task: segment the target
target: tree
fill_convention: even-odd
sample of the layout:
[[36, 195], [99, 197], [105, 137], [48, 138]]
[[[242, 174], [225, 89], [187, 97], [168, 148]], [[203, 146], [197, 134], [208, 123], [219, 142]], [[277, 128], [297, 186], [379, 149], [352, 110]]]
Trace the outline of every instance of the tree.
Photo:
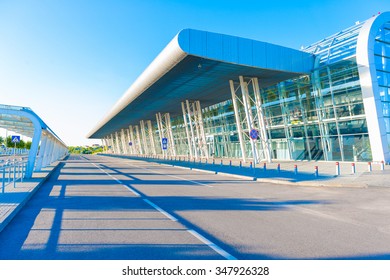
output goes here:
[[31, 141], [27, 141], [25, 145], [25, 148], [29, 150], [31, 149], [32, 142]]
[[0, 144], [3, 144], [4, 143], [4, 139], [1, 135], [0, 137]]
[[[13, 142], [12, 141], [11, 135], [10, 137], [9, 135], [6, 139], [6, 146], [9, 148], [13, 148], [15, 147], [15, 143]], [[23, 148], [21, 149], [25, 148], [26, 143], [22, 140], [19, 141], [21, 142], [16, 143], [16, 148]]]

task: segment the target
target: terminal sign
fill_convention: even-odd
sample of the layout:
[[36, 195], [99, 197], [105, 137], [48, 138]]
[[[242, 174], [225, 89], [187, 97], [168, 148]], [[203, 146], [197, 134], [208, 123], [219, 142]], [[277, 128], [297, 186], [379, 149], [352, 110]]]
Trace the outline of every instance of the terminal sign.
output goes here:
[[250, 132], [250, 137], [252, 140], [256, 140], [258, 137], [258, 131], [255, 129], [251, 129]]
[[167, 150], [168, 143], [168, 139], [166, 138], [162, 138], [162, 148], [163, 150]]
[[14, 143], [19, 143], [20, 141], [20, 136], [16, 135], [12, 135], [14, 136], [11, 136], [11, 142]]

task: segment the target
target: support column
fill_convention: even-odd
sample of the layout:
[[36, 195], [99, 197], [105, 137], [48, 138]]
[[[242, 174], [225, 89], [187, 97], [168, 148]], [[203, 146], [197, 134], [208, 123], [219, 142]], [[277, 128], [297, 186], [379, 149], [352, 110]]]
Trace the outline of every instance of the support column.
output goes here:
[[165, 113], [164, 115], [165, 119], [165, 124], [167, 132], [168, 139], [168, 143], [170, 143], [168, 150], [170, 151], [171, 155], [172, 156], [176, 156], [176, 152], [175, 145], [172, 128], [171, 123], [170, 115], [169, 113]]
[[189, 102], [190, 101], [186, 100], [186, 109], [187, 109], [186, 113], [186, 117], [188, 117], [188, 122], [190, 129], [191, 136], [191, 140], [193, 152], [194, 157], [197, 158], [198, 158], [198, 151], [196, 145], [196, 141], [195, 136], [194, 129], [191, 117], [191, 111], [190, 107]]
[[[133, 149], [133, 140], [131, 136], [132, 132], [131, 133], [132, 127], [133, 126], [129, 126], [129, 128], [127, 130], [128, 143], [126, 144], [128, 144], [128, 148], [129, 154], [134, 154]], [[131, 141], [131, 146], [130, 144]]]
[[192, 139], [189, 133], [188, 124], [187, 120], [186, 111], [185, 107], [184, 102], [181, 102], [183, 115], [183, 118], [185, 126], [186, 133], [188, 145], [189, 152], [190, 158], [193, 158], [193, 148], [191, 140]]
[[48, 137], [46, 135], [42, 134], [40, 147], [39, 150], [38, 157], [36, 165], [36, 171], [40, 171], [42, 167], [45, 153], [47, 141]]
[[[255, 125], [253, 121], [253, 118], [252, 111], [248, 89], [248, 84], [244, 80], [243, 76], [239, 76], [240, 83], [242, 95], [243, 102], [246, 118], [248, 128], [249, 132], [251, 129], [255, 129]], [[255, 141], [256, 140], [250, 139], [250, 143], [252, 148], [252, 153], [255, 164], [259, 162], [258, 155], [257, 147]]]
[[141, 136], [142, 142], [145, 152], [146, 155], [150, 154], [150, 151], [149, 146], [147, 142], [146, 130], [144, 121], [142, 119], [140, 122]]
[[117, 154], [121, 154], [120, 143], [118, 132], [116, 130], [115, 134], [115, 138], [116, 144]]
[[121, 153], [125, 154], [129, 153], [127, 151], [127, 142], [125, 137], [125, 133], [124, 129], [121, 129], [121, 140], [123, 152]]
[[159, 112], [160, 113], [156, 113], [156, 118], [159, 134], [160, 145], [161, 147], [163, 157], [165, 158], [166, 156], [167, 151], [163, 149], [162, 148], [162, 139], [165, 138], [165, 132], [163, 128], [162, 117], [161, 118], [161, 113]]
[[[235, 84], [233, 80], [229, 81], [233, 104], [236, 122], [238, 137], [239, 135], [240, 147], [243, 161], [246, 162], [248, 157], [246, 145], [250, 144], [251, 146], [253, 160], [256, 163], [263, 159], [271, 163], [271, 149], [267, 132], [260, 94], [260, 88], [257, 78], [244, 78], [243, 76], [239, 76], [239, 83]], [[258, 134], [258, 139], [251, 139], [250, 132], [253, 129], [257, 130]], [[242, 115], [243, 111], [245, 114], [244, 118]], [[254, 112], [253, 108], [257, 108]]]
[[272, 162], [271, 153], [271, 146], [268, 138], [267, 127], [266, 129], [265, 118], [264, 113], [262, 107], [262, 103], [260, 95], [260, 89], [258, 81], [258, 78], [253, 78], [252, 81], [253, 88], [254, 92], [257, 114], [259, 122], [258, 121], [259, 127], [260, 137], [262, 148], [264, 152], [266, 160], [271, 163]]
[[190, 147], [192, 146], [193, 151], [193, 155], [196, 159], [199, 156], [207, 158], [209, 157], [205, 134], [204, 132], [204, 128], [202, 115], [200, 103], [199, 101], [191, 101], [185, 100], [186, 104], [182, 103], [183, 115], [185, 123], [187, 130], [188, 130], [187, 126], [189, 125], [189, 130], [191, 138], [191, 142]]
[[135, 126], [136, 134], [137, 144], [138, 150], [140, 155], [144, 154], [144, 151], [141, 144], [140, 134], [138, 125]]
[[243, 130], [239, 113], [238, 103], [237, 101], [238, 99], [236, 95], [236, 90], [234, 86], [234, 83], [231, 79], [229, 82], [231, 91], [233, 104], [237, 130], [239, 138], [241, 153], [243, 162], [245, 163], [246, 161], [246, 156], [245, 145], [244, 141]]
[[153, 155], [157, 155], [156, 154], [155, 140], [153, 134], [154, 131], [151, 120], [147, 120], [147, 127], [149, 139], [149, 143], [151, 144], [150, 149], [151, 147], [151, 152]]
[[48, 141], [47, 145], [48, 147], [49, 148], [45, 149], [44, 159], [43, 163], [43, 167], [45, 167], [51, 164], [51, 155], [53, 148], [54, 140], [53, 140], [49, 137], [47, 141]]
[[112, 152], [115, 154], [117, 153], [116, 150], [116, 148], [114, 140], [114, 134], [109, 135], [111, 136], [111, 140], [110, 138]]
[[136, 155], [140, 154], [137, 148], [136, 138], [134, 136], [134, 128], [131, 124], [129, 127], [129, 138], [132, 143], [131, 147], [130, 145], [131, 151], [131, 153]]
[[157, 113], [156, 116], [157, 123], [159, 131], [160, 141], [160, 145], [162, 145], [162, 139], [167, 137], [168, 141], [168, 145], [167, 150], [162, 150], [164, 157], [167, 153], [172, 156], [176, 156], [175, 144], [172, 130], [170, 118], [170, 114], [168, 113], [164, 113], [162, 117], [161, 113]]

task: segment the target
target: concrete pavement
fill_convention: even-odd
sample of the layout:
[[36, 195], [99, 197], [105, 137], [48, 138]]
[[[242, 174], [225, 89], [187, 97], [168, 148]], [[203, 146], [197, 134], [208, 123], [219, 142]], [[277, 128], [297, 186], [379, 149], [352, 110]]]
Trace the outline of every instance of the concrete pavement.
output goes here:
[[4, 193], [0, 193], [0, 233], [8, 224], [23, 207], [29, 200], [60, 163], [61, 162], [56, 162], [52, 164], [52, 165], [42, 169], [40, 172], [35, 172], [31, 179], [16, 180], [15, 188], [13, 183], [7, 184], [4, 190]]
[[314, 187], [262, 183], [247, 179], [209, 173], [136, 160], [97, 156], [78, 157], [74, 156], [52, 175], [31, 200], [0, 235], [0, 259], [227, 259], [390, 259], [390, 189], [382, 187], [354, 188]]

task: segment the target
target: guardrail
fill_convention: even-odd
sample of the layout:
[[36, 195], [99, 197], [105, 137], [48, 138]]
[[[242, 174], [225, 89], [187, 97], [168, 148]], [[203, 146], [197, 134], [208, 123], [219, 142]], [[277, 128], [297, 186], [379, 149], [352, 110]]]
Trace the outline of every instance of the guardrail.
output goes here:
[[13, 186], [15, 189], [17, 181], [23, 182], [23, 178], [25, 177], [27, 162], [27, 158], [19, 158], [17, 159], [10, 159], [2, 161], [0, 161], [0, 166], [1, 188], [1, 193], [5, 193], [5, 187], [13, 182]]
[[4, 148], [0, 149], [0, 156], [4, 156], [19, 155], [25, 155], [29, 153], [29, 151], [28, 149], [16, 148]]

